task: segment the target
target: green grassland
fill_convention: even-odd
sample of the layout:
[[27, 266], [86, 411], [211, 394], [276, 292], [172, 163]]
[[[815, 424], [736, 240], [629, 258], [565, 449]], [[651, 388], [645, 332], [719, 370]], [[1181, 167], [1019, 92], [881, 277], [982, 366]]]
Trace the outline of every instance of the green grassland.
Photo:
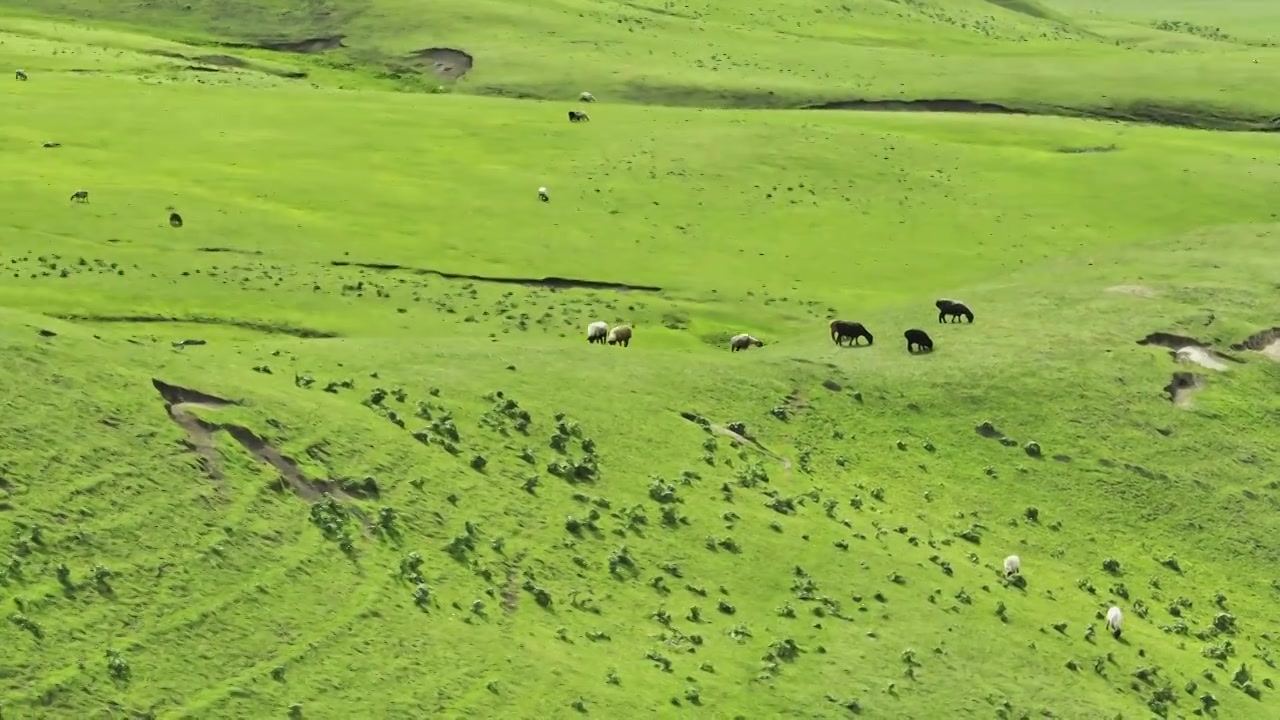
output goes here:
[[[1154, 119], [1208, 127], [1269, 127], [1278, 113], [1272, 98], [1273, 69], [1280, 57], [1265, 29], [1280, 27], [1280, 8], [1250, 0], [1208, 4], [1184, 1], [1155, 14], [1146, 2], [1099, 3], [1093, 0], [792, 0], [763, 6], [715, 0], [621, 2], [594, 0], [560, 0], [544, 3], [479, 0], [460, 6], [404, 0], [227, 0], [215, 3], [157, 0], [145, 3], [103, 3], [90, 0], [9, 0], [0, 6], [141, 29], [201, 44], [229, 41], [251, 45], [271, 41], [343, 36], [345, 48], [296, 57], [301, 64], [329, 71], [351, 71], [350, 83], [422, 88], [431, 65], [420, 50], [455, 47], [472, 55], [475, 64], [456, 87], [462, 92], [553, 99], [591, 89], [597, 96], [658, 104], [787, 107], [857, 100], [959, 98], [1045, 112]], [[1218, 17], [1227, 29], [1207, 24]]]
[[[431, 12], [406, 2], [250, 3], [117, 5], [41, 0], [0, 14], [0, 63], [29, 72], [29, 82], [0, 82], [0, 580], [0, 718], [851, 717], [892, 718], [1279, 717], [1280, 478], [1277, 321], [1280, 145], [1275, 136], [1033, 116], [780, 109], [850, 97], [965, 98], [1084, 113], [1139, 99], [1210, 127], [1222, 118], [1264, 118], [1269, 9], [1238, 0], [1212, 15], [1188, 1], [1148, 19], [1139, 3], [817, 2], [790, 1], [766, 10], [731, 4], [478, 3]], [[474, 71], [437, 89], [428, 67], [389, 72], [389, 58], [426, 46], [467, 48]], [[349, 49], [311, 55], [217, 46], [213, 43], [346, 32]], [[1199, 366], [1138, 341], [1157, 331], [1195, 339], [1222, 369]], [[836, 348], [826, 326], [834, 317], [863, 321], [877, 336], [872, 347]], [[592, 320], [635, 324], [630, 348], [583, 343]], [[934, 299], [960, 296], [977, 312], [974, 324], [937, 324]], [[597, 92], [589, 124], [563, 120], [580, 89]], [[908, 355], [901, 332], [915, 326], [933, 334], [934, 353]], [[1228, 40], [1150, 26], [1162, 20], [1221, 26]], [[1101, 616], [1114, 603], [1127, 613], [1122, 640], [1107, 635]], [[766, 346], [730, 354], [728, 337], [751, 331]], [[1023, 578], [1009, 582], [999, 571], [1006, 555], [1021, 555]], [[1194, 387], [1169, 398], [1174, 373], [1193, 373]]]

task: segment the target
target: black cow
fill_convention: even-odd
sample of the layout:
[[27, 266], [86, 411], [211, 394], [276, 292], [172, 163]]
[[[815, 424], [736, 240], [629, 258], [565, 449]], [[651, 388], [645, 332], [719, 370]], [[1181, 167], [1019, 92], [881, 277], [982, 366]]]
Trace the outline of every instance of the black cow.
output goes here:
[[571, 110], [568, 113], [568, 117], [571, 122], [589, 121], [590, 119], [585, 112]]
[[26, 81], [28, 78], [26, 73], [22, 70], [17, 70], [15, 74], [15, 79], [21, 81]]
[[183, 220], [181, 216], [176, 212], [171, 212], [169, 216], [169, 223], [172, 227], [179, 228], [183, 226]]
[[89, 202], [88, 198], [89, 194], [87, 190], [79, 190], [73, 194], [70, 199], [72, 201], [78, 201], [84, 203]]
[[[904, 334], [907, 344], [908, 353], [917, 352], [933, 351], [933, 343], [930, 337], [923, 330], [917, 329], [909, 329]], [[913, 351], [913, 346], [918, 349]]]

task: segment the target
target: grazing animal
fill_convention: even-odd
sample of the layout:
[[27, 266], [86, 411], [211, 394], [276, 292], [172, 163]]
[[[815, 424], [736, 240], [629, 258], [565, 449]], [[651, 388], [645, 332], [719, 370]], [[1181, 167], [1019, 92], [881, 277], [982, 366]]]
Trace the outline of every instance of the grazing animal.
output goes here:
[[917, 329], [909, 329], [904, 334], [907, 344], [908, 353], [913, 352], [913, 345], [920, 351], [932, 351], [933, 347], [933, 343], [930, 337], [923, 330]]
[[43, 143], [43, 148], [56, 148], [61, 146], [61, 143], [51, 141]]
[[589, 121], [590, 119], [588, 115], [584, 112], [572, 110], [568, 112], [568, 117], [571, 122]]
[[183, 226], [183, 220], [181, 216], [176, 212], [171, 212], [169, 216], [169, 224], [173, 227], [178, 228]]
[[972, 312], [963, 302], [946, 299], [939, 299], [935, 304], [939, 311], [938, 323], [946, 322], [945, 318], [952, 317], [958, 322], [961, 316], [965, 317], [969, 323], [973, 323], [974, 317]]
[[600, 321], [589, 323], [587, 330], [587, 338], [590, 344], [604, 344], [609, 332], [609, 328], [607, 323]]
[[1020, 573], [1020, 558], [1016, 555], [1010, 555], [1005, 559], [1003, 564], [1005, 577], [1007, 578]]
[[607, 339], [607, 344], [612, 345], [620, 345], [624, 347], [628, 347], [632, 336], [632, 328], [627, 325], [621, 325], [611, 329], [608, 334]]
[[857, 344], [859, 338], [866, 338], [869, 345], [873, 344], [874, 339], [872, 334], [867, 330], [862, 323], [838, 320], [834, 320], [830, 324], [831, 337], [837, 345], [841, 345], [844, 339], [849, 339], [852, 344]]
[[1108, 610], [1106, 617], [1106, 623], [1114, 638], [1119, 639], [1121, 635], [1121, 627], [1123, 620], [1123, 615], [1119, 607], [1113, 606]]
[[78, 190], [71, 196], [70, 201], [77, 201], [87, 203], [89, 194], [87, 190]]
[[24, 70], [18, 69], [15, 74], [15, 79], [19, 81], [25, 81], [28, 79], [27, 75]]
[[546, 187], [540, 187], [538, 190], [538, 195], [540, 200], [544, 202], [548, 202], [549, 198], [548, 191]]
[[761, 347], [765, 344], [760, 340], [748, 334], [739, 334], [732, 337], [730, 341], [731, 351], [735, 352], [741, 350], [746, 350], [753, 346], [757, 347]]
[[579, 98], [581, 102], [595, 102], [595, 98], [593, 94], [585, 91], [580, 94]]

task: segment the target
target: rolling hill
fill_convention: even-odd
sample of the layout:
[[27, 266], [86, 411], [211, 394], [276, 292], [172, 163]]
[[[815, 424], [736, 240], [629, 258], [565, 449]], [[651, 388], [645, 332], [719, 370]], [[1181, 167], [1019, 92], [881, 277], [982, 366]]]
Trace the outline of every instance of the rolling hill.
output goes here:
[[[109, 4], [81, 0], [0, 1], [0, 62], [28, 77], [0, 83], [0, 271], [0, 535], [0, 718], [824, 717], [915, 718], [1280, 717], [1276, 693], [1280, 546], [1278, 265], [1280, 164], [1269, 91], [1278, 15], [1256, 2], [1172, 3], [1154, 17], [1139, 2], [792, 0], [768, 8], [719, 2], [408, 3], [401, 0]], [[634, 325], [629, 347], [583, 343], [588, 322]], [[864, 322], [875, 343], [837, 347], [828, 333], [833, 318]], [[975, 322], [938, 323], [935, 299], [963, 298]], [[903, 331], [927, 330], [935, 350], [908, 354]], [[1113, 604], [1126, 614], [1119, 639], [1102, 620]], [[756, 335], [764, 346], [729, 353], [736, 333]], [[1022, 572], [1005, 577], [1004, 558], [1017, 554]]]

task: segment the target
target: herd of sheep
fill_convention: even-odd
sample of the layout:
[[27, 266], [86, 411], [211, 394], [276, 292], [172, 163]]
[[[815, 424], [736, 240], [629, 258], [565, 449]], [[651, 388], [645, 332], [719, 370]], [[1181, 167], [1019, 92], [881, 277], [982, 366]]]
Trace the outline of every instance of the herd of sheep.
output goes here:
[[[621, 325], [611, 328], [603, 320], [589, 323], [587, 330], [588, 343], [628, 346], [633, 334], [633, 328], [629, 325]], [[866, 339], [868, 346], [874, 343], [874, 337], [862, 323], [842, 320], [832, 320], [829, 326], [831, 338], [838, 345], [842, 345], [846, 339], [852, 344], [858, 344], [861, 339]], [[963, 317], [971, 324], [975, 315], [963, 302], [949, 299], [939, 299], [934, 303], [939, 312], [938, 323], [958, 321]], [[908, 352], [926, 352], [933, 350], [933, 341], [925, 331], [912, 328], [904, 332]], [[735, 334], [729, 341], [730, 350], [735, 352], [753, 347], [762, 347], [764, 342], [749, 334]], [[540, 188], [540, 194], [545, 201], [546, 188]]]
[[[1123, 614], [1120, 608], [1112, 605], [1104, 616], [1107, 628], [1117, 641], [1121, 636], [1121, 628], [1123, 621]], [[1009, 555], [1004, 561], [1003, 566], [1006, 579], [1012, 578], [1020, 575], [1021, 567], [1021, 561], [1019, 555]], [[1088, 636], [1092, 637], [1094, 631], [1091, 625], [1088, 630]]]

